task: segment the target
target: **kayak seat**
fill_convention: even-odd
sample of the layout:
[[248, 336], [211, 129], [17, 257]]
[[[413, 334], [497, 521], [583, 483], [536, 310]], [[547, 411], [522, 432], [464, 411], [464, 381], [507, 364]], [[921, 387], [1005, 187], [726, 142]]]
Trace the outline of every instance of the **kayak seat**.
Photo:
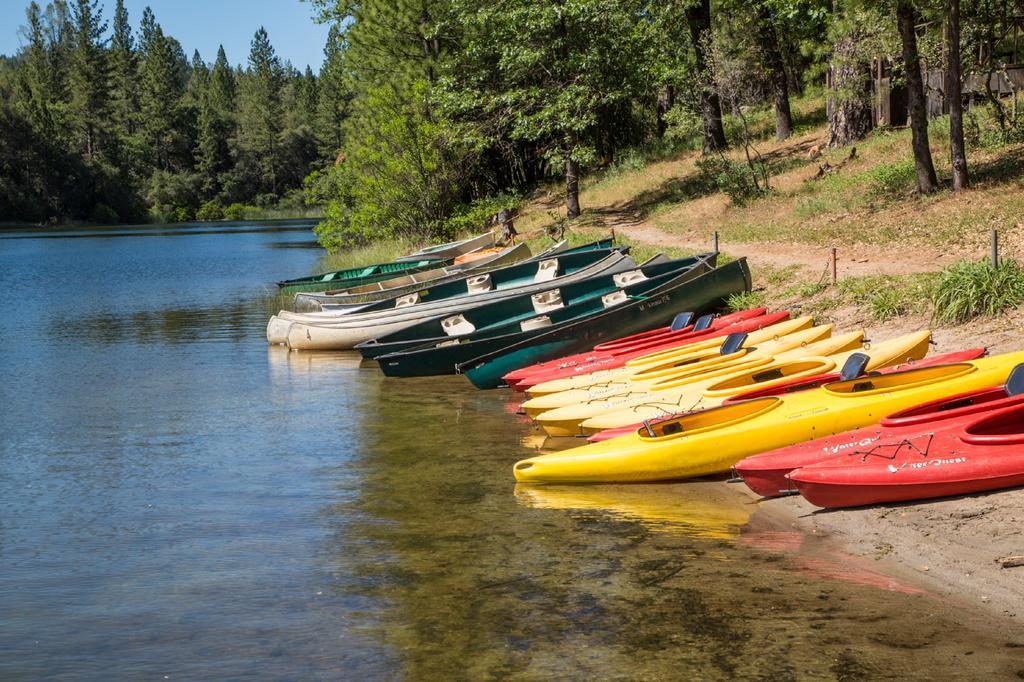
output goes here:
[[770, 381], [783, 378], [785, 376], [780, 368], [773, 369], [758, 373], [753, 374], [752, 377], [753, 383], [758, 383]]
[[747, 338], [747, 334], [736, 332], [728, 335], [720, 347], [720, 355], [725, 356], [737, 352], [743, 345]]
[[853, 385], [851, 392], [855, 393], [873, 390], [875, 387], [874, 383], [870, 381], [863, 381], [857, 383]]
[[693, 317], [693, 312], [684, 312], [676, 315], [672, 321], [670, 327], [670, 331], [677, 331], [689, 325]]
[[1019, 364], [1012, 369], [1005, 383], [1004, 388], [1007, 396], [1016, 396], [1024, 393], [1024, 364]]
[[703, 331], [709, 328], [713, 322], [716, 316], [708, 314], [710, 315], [704, 315], [698, 318], [694, 324], [694, 328], [693, 331]]
[[840, 380], [845, 381], [854, 379], [864, 374], [864, 371], [870, 361], [870, 357], [866, 354], [857, 352], [852, 354], [845, 362], [840, 372]]

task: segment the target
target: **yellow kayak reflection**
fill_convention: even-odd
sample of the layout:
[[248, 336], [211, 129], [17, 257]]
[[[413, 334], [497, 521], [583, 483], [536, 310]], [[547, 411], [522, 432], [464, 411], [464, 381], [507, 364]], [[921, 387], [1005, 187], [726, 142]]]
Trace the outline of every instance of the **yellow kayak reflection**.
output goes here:
[[589, 486], [515, 486], [515, 497], [520, 504], [538, 509], [598, 511], [640, 522], [653, 531], [684, 534], [692, 537], [726, 539], [736, 538], [755, 509], [749, 498], [738, 491], [731, 490], [717, 481], [692, 481], [684, 484], [644, 484]]

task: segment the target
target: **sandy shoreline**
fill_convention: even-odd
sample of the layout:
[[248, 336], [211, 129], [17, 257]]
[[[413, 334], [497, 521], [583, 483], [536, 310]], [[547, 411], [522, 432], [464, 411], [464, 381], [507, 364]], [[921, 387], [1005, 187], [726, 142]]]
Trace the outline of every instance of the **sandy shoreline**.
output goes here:
[[1024, 488], [959, 498], [947, 498], [925, 502], [826, 511], [818, 509], [799, 496], [763, 500], [743, 484], [724, 484], [743, 492], [756, 501], [759, 511], [804, 532], [833, 539], [849, 554], [875, 561], [879, 571], [918, 585], [928, 591], [970, 607], [975, 607], [1020, 623], [1024, 620], [1024, 567], [1002, 568], [998, 560], [1004, 557], [1024, 554]]

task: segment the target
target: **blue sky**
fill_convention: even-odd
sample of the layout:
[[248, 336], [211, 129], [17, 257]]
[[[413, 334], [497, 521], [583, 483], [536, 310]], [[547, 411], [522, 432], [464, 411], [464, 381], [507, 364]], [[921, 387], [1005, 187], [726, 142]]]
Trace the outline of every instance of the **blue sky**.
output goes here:
[[[262, 25], [267, 29], [271, 42], [282, 60], [289, 59], [301, 71], [308, 63], [316, 72], [323, 59], [323, 48], [329, 27], [313, 22], [314, 10], [310, 3], [297, 0], [124, 0], [131, 23], [137, 30], [144, 6], [150, 6], [164, 31], [180, 41], [190, 58], [194, 49], [199, 49], [204, 61], [211, 62], [215, 58], [218, 45], [223, 44], [229, 61], [234, 65], [246, 62], [253, 33]], [[0, 54], [12, 55], [21, 47], [20, 27], [25, 24], [25, 10], [30, 0], [0, 0]], [[115, 0], [100, 0], [104, 7], [103, 16], [109, 23], [113, 15]], [[36, 0], [44, 8], [47, 0]]]

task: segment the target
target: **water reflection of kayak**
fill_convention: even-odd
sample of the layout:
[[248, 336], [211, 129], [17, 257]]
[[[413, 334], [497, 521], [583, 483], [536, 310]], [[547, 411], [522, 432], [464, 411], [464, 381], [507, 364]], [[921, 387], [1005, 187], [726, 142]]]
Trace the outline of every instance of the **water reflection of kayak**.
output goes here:
[[746, 496], [723, 486], [718, 482], [692, 482], [687, 484], [614, 485], [602, 486], [551, 486], [537, 487], [516, 485], [515, 494], [519, 504], [537, 509], [598, 511], [640, 522], [652, 530], [662, 532], [675, 532], [697, 537], [729, 539], [738, 536], [742, 527], [748, 520], [754, 508]]

